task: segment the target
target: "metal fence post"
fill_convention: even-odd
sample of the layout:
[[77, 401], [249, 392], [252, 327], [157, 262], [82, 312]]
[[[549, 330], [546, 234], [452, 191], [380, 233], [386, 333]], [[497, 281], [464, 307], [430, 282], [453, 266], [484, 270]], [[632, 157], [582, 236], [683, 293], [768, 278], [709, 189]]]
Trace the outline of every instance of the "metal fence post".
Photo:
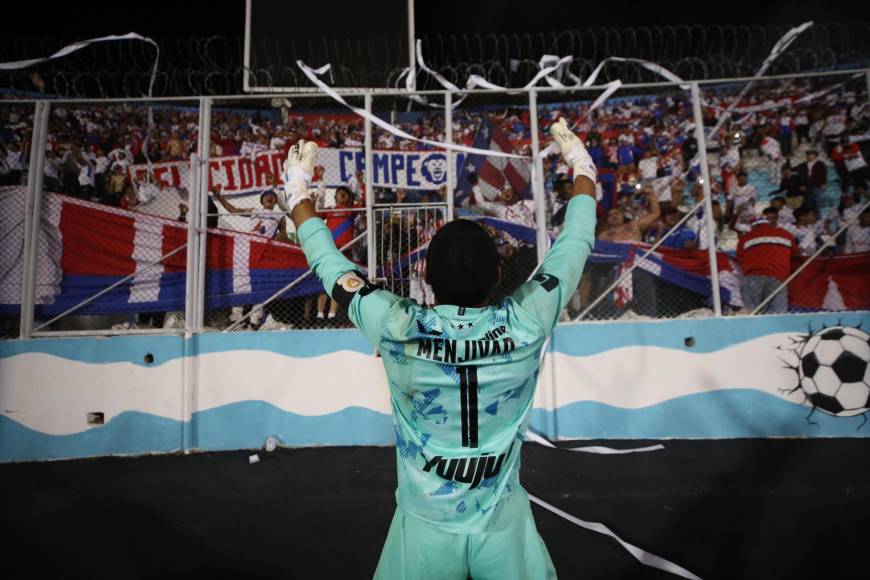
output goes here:
[[210, 139], [212, 98], [205, 97], [200, 100], [200, 158], [198, 170], [199, 202], [198, 225], [198, 241], [196, 250], [197, 268], [197, 275], [196, 286], [197, 293], [194, 331], [202, 332], [204, 325], [205, 287], [207, 235], [207, 221], [209, 190]]
[[542, 263], [548, 247], [546, 224], [547, 203], [545, 197], [542, 160], [539, 154], [539, 143], [537, 109], [537, 92], [533, 88], [529, 92], [529, 110], [531, 137], [532, 162], [534, 166], [532, 183], [533, 199], [535, 203], [537, 262]]
[[[448, 149], [446, 152], [447, 158], [447, 190], [446, 194], [447, 212], [446, 221], [451, 221], [454, 217], [454, 193], [457, 179], [455, 163], [456, 163], [456, 157], [454, 152]], [[452, 93], [448, 91], [445, 94], [445, 142], [453, 144], [453, 114]]]
[[[33, 231], [34, 225], [33, 205], [35, 194], [35, 175], [37, 168], [35, 161], [35, 154], [39, 139], [39, 128], [42, 111], [42, 101], [34, 104], [31, 141], [28, 167], [27, 188], [24, 210], [24, 232], [22, 252], [21, 289], [19, 335], [21, 339], [29, 338], [32, 330], [33, 310], [32, 274], [34, 269], [29, 258], [34, 239]], [[38, 233], [35, 239], [38, 240]]]
[[36, 290], [36, 280], [38, 273], [38, 255], [44, 173], [45, 154], [50, 106], [47, 101], [38, 101], [34, 109], [33, 129], [29, 159], [27, 191], [25, 206], [25, 225], [23, 254], [22, 291], [20, 315], [19, 337], [23, 339], [31, 338], [33, 326]]
[[[368, 279], [373, 282], [377, 279], [376, 262], [374, 204], [373, 169], [372, 124], [369, 118], [365, 118], [364, 123], [365, 138], [364, 142], [365, 176], [365, 193], [367, 234], [366, 238]], [[367, 113], [371, 115], [372, 105], [372, 95], [370, 91], [366, 91], [364, 98], [364, 108]]]
[[708, 257], [710, 268], [710, 280], [714, 314], [717, 318], [722, 316], [720, 286], [717, 259], [717, 247], [715, 235], [716, 231], [713, 216], [709, 169], [707, 157], [707, 146], [703, 128], [703, 119], [701, 108], [699, 86], [697, 82], [692, 82], [691, 91], [695, 128], [695, 137], [697, 142], [699, 159], [701, 166], [702, 185], [704, 196], [704, 211], [706, 218], [706, 225], [708, 240]]
[[190, 160], [190, 171], [188, 183], [188, 201], [189, 205], [188, 212], [187, 237], [186, 270], [185, 301], [185, 334], [188, 338], [196, 329], [195, 319], [197, 310], [197, 304], [199, 297], [199, 290], [197, 286], [198, 242], [198, 217], [200, 213], [199, 178], [199, 146], [197, 152], [192, 154]]

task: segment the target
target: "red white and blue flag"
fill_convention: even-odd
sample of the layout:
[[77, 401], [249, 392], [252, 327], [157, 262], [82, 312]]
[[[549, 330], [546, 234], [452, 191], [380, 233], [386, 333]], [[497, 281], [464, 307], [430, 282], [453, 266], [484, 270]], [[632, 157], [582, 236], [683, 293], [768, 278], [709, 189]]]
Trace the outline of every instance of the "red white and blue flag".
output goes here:
[[[680, 250], [661, 247], [641, 261], [649, 246], [644, 244], [632, 244], [608, 242], [597, 240], [588, 261], [595, 263], [612, 263], [619, 264], [618, 277], [637, 263], [636, 269], [645, 271], [666, 282], [682, 287], [709, 298], [712, 294], [709, 273], [709, 261], [707, 252], [698, 250]], [[739, 286], [740, 281], [738, 266], [725, 252], [717, 252], [717, 261], [722, 302], [738, 309], [742, 305]], [[625, 308], [633, 298], [632, 276], [627, 276], [614, 291], [614, 305], [619, 308]]]
[[[184, 249], [162, 260], [187, 242], [187, 225], [176, 220], [113, 208], [52, 193], [44, 193], [41, 215], [39, 245], [37, 254], [36, 315], [42, 317], [59, 314], [126, 277], [131, 279], [80, 309], [75, 314], [183, 311], [184, 307], [186, 276], [186, 253]], [[205, 307], [216, 308], [260, 303], [309, 270], [300, 247], [249, 233], [209, 228], [207, 239]], [[790, 310], [870, 310], [870, 252], [815, 259], [788, 287]], [[0, 202], [6, 211], [0, 214], [0, 230], [3, 234], [0, 246], [0, 314], [11, 315], [19, 310], [23, 274], [24, 206], [26, 190], [20, 187], [0, 188]], [[711, 289], [707, 251], [659, 249], [637, 266], [664, 281], [709, 297]], [[590, 257], [590, 262], [618, 264], [620, 273], [639, 260], [647, 246], [598, 241]], [[740, 271], [735, 260], [721, 251], [717, 255], [723, 304], [740, 307]], [[534, 229], [487, 217], [483, 221], [520, 239], [534, 239]], [[324, 291], [315, 276], [308, 276], [282, 297], [308, 295]], [[404, 269], [425, 256], [426, 242], [386, 267]], [[632, 300], [632, 285], [629, 281], [614, 291], [615, 306], [624, 307]], [[346, 233], [335, 227], [334, 237], [342, 238]]]
[[[118, 209], [52, 193], [43, 196], [37, 269], [36, 316], [50, 316], [64, 311], [128, 276], [132, 278], [74, 313], [95, 314], [184, 310], [187, 253], [185, 248], [164, 259], [187, 242], [187, 224], [171, 219]], [[215, 308], [260, 303], [309, 270], [306, 260], [299, 246], [272, 240], [255, 234], [210, 228], [207, 237], [205, 295], [205, 308]], [[0, 253], [0, 311], [17, 310], [21, 294], [21, 258], [19, 249], [17, 258], [12, 251]], [[322, 287], [315, 276], [309, 276], [282, 297], [290, 297], [322, 292]], [[17, 223], [9, 223], [7, 247], [22, 248], [24, 228], [22, 216]], [[23, 201], [25, 192], [19, 187], [0, 192], [0, 199], [7, 201], [19, 197]]]
[[[460, 204], [473, 188], [469, 178], [472, 173], [477, 175], [481, 194], [487, 199], [495, 199], [506, 185], [510, 185], [521, 197], [531, 198], [530, 179], [530, 168], [527, 162], [522, 159], [477, 155], [468, 155], [465, 159], [464, 165], [458, 177], [456, 202]], [[506, 153], [517, 153], [507, 135], [493, 123], [489, 115], [484, 113], [472, 144], [474, 148]]]

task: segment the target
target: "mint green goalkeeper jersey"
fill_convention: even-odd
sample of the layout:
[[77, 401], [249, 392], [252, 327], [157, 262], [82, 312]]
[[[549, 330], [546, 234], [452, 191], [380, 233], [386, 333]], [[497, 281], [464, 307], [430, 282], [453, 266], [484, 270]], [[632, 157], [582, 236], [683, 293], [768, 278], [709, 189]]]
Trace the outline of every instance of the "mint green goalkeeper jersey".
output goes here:
[[535, 276], [498, 305], [475, 308], [439, 305], [429, 309], [368, 283], [353, 264], [336, 249], [330, 232], [321, 219], [311, 218], [300, 227], [299, 235], [307, 260], [331, 296], [347, 308], [349, 317], [381, 353], [389, 384], [396, 437], [398, 481], [397, 504], [405, 513], [457, 533], [483, 532], [500, 504], [507, 504], [512, 494], [524, 495], [519, 485], [520, 450], [528, 414], [533, 402], [544, 341], [552, 331], [565, 304], [578, 286], [583, 267], [594, 243], [595, 199], [581, 194], [569, 202], [562, 231]]

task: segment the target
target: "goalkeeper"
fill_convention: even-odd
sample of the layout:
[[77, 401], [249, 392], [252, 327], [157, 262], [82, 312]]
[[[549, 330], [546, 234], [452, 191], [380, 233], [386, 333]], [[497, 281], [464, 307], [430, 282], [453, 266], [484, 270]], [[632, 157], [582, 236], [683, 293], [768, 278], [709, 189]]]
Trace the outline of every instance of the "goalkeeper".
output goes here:
[[439, 230], [428, 247], [426, 278], [433, 288], [437, 306], [429, 309], [372, 285], [336, 248], [330, 231], [316, 215], [308, 184], [317, 153], [317, 144], [301, 141], [291, 147], [284, 171], [285, 193], [280, 202], [295, 223], [308, 262], [334, 300], [346, 307], [350, 319], [381, 352], [388, 378], [396, 437], [398, 482], [397, 507], [374, 578], [395, 579], [540, 579], [556, 577], [550, 556], [534, 524], [529, 498], [519, 481], [520, 450], [535, 389], [543, 345], [576, 287], [594, 242], [596, 168], [581, 142], [561, 119], [549, 128], [566, 161], [574, 168], [574, 183], [562, 231], [535, 276], [499, 304], [487, 304], [487, 298], [500, 277], [499, 258], [494, 242], [479, 224], [465, 220], [452, 221]]

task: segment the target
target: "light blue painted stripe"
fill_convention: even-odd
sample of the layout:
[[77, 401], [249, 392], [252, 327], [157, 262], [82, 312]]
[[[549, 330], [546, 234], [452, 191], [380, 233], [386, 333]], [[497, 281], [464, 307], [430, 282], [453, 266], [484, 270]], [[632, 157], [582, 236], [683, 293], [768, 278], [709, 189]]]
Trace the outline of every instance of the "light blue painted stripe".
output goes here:
[[[613, 322], [567, 324], [557, 326], [549, 350], [573, 356], [588, 356], [614, 349], [633, 346], [649, 346], [679, 350], [695, 353], [705, 353], [714, 352], [750, 340], [772, 334], [790, 332], [807, 333], [810, 328], [817, 330], [825, 326], [841, 325], [860, 326], [870, 331], [870, 312], [851, 312], [846, 313], [690, 319], [643, 322]], [[694, 345], [688, 348], [684, 342], [687, 337], [694, 338]]]
[[245, 401], [200, 412], [195, 415], [195, 447], [204, 450], [250, 449], [262, 447], [269, 435], [277, 437], [283, 445], [292, 446], [385, 445], [395, 445], [395, 431], [391, 415], [360, 407], [350, 407], [338, 412], [325, 415], [313, 416], [298, 415], [262, 401]]
[[[27, 353], [43, 353], [81, 362], [96, 364], [127, 362], [143, 366], [156, 366], [183, 356], [185, 339], [190, 353], [198, 348], [200, 354], [244, 350], [271, 351], [281, 355], [297, 357], [313, 357], [344, 350], [373, 354], [374, 349], [362, 333], [354, 329], [343, 330], [314, 330], [255, 332], [209, 333], [187, 339], [182, 337], [165, 335], [61, 338], [50, 338], [27, 340], [0, 341], [0, 359]], [[144, 362], [146, 354], [152, 354], [154, 362], [149, 365]]]
[[203, 354], [236, 350], [263, 350], [294, 357], [314, 357], [338, 351], [348, 350], [370, 355], [374, 354], [374, 348], [361, 332], [355, 329], [335, 330], [302, 330], [234, 333], [218, 333], [204, 334], [199, 337], [199, 352]]
[[[623, 409], [595, 402], [576, 402], [560, 408], [554, 413], [534, 408], [530, 417], [532, 427], [540, 432], [540, 426], [556, 423], [559, 437], [576, 439], [754, 438], [759, 437], [870, 437], [870, 422], [859, 430], [864, 417], [837, 418], [818, 411], [812, 417], [815, 425], [806, 420], [810, 409], [764, 392], [750, 389], [732, 389], [685, 396], [640, 409]], [[263, 401], [245, 401], [194, 414], [194, 448], [207, 451], [261, 448], [269, 435], [277, 436], [287, 446], [367, 445], [393, 445], [395, 441], [391, 416], [356, 406], [322, 416], [304, 416], [284, 411]], [[0, 462], [61, 459], [123, 454], [162, 453], [179, 451], [182, 422], [137, 412], [124, 412], [112, 418], [106, 425], [75, 434], [62, 436], [47, 435], [28, 428], [5, 416], [0, 416]]]
[[180, 450], [182, 428], [192, 425], [195, 433], [193, 447], [198, 450], [209, 451], [261, 448], [269, 435], [275, 436], [286, 446], [391, 445], [395, 444], [395, 433], [391, 416], [364, 408], [351, 407], [335, 413], [317, 416], [306, 416], [284, 411], [264, 401], [244, 401], [196, 413], [191, 422], [183, 422], [140, 412], [128, 411], [116, 415], [104, 425], [71, 435], [48, 435], [26, 427], [8, 417], [0, 415], [0, 462], [47, 460], [119, 455], [174, 452]]
[[127, 411], [115, 417], [105, 425], [70, 435], [51, 435], [30, 429], [5, 416], [0, 416], [0, 462], [62, 459], [116, 455], [174, 452], [180, 449], [181, 441], [180, 423], [174, 420], [138, 412]]
[[[841, 323], [870, 329], [870, 312], [854, 313], [715, 318], [640, 322], [612, 322], [558, 325], [549, 349], [573, 356], [587, 356], [618, 348], [633, 346], [653, 346], [699, 353], [713, 352], [742, 342], [774, 333], [801, 332]], [[154, 358], [153, 367], [183, 356], [184, 338], [176, 336], [153, 336], [123, 336], [103, 338], [51, 338], [22, 341], [0, 341], [0, 360], [24, 353], [38, 352], [87, 363], [98, 364], [125, 362], [145, 366], [144, 357], [150, 353]], [[188, 354], [198, 350], [201, 354], [243, 350], [261, 350], [294, 357], [313, 357], [344, 350], [370, 355], [374, 349], [358, 329], [341, 330], [306, 330], [255, 332], [207, 333], [187, 339]], [[694, 347], [686, 347], [683, 340], [689, 336], [695, 339]]]
[[812, 408], [793, 403], [768, 393], [752, 389], [729, 389], [683, 396], [640, 409], [626, 409], [589, 401], [572, 403], [558, 408], [555, 418], [547, 416], [553, 413], [538, 408], [532, 411], [532, 418], [538, 423], [556, 420], [558, 437], [573, 439], [648, 439], [674, 438], [750, 438], [773, 437], [870, 437], [870, 422], [858, 429], [864, 420], [863, 416], [847, 417], [835, 417], [818, 410], [811, 417], [816, 426], [806, 420]]

